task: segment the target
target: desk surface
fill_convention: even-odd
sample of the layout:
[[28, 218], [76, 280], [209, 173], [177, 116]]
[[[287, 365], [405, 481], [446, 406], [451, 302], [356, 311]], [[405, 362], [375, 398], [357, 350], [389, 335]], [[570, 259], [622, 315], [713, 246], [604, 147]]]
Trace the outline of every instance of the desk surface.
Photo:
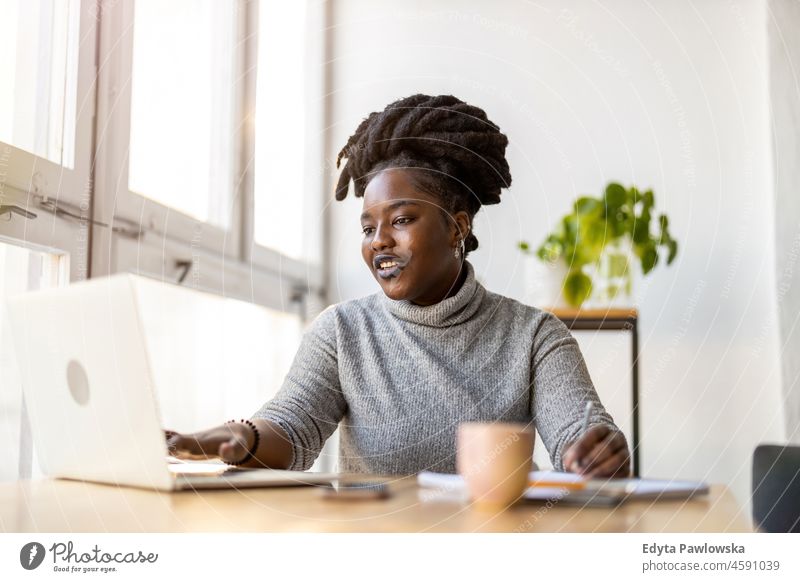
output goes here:
[[60, 480], [39, 480], [0, 484], [0, 532], [404, 532], [752, 532], [748, 520], [729, 491], [724, 486], [712, 486], [709, 496], [692, 500], [674, 501], [632, 501], [614, 508], [580, 508], [529, 502], [498, 512], [477, 509], [467, 503], [454, 501], [426, 501], [413, 476], [391, 481], [392, 497], [383, 501], [346, 501], [321, 499], [318, 488], [306, 487], [169, 493]]

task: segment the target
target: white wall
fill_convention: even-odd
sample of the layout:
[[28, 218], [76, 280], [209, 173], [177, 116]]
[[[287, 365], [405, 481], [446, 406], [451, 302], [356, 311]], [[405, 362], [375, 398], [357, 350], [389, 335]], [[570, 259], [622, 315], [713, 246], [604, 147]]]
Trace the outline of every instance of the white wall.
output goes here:
[[[636, 291], [642, 322], [642, 454], [644, 475], [689, 477], [730, 484], [743, 505], [748, 497], [751, 452], [758, 442], [783, 439], [774, 280], [774, 214], [770, 176], [765, 1], [648, 2], [615, 0], [607, 2], [441, 1], [372, 2], [368, 0], [337, 0], [331, 5], [329, 163], [363, 117], [397, 98], [418, 92], [451, 93], [484, 109], [509, 137], [508, 157], [514, 181], [501, 204], [480, 211], [474, 228], [482, 247], [471, 256], [482, 282], [491, 290], [522, 300], [524, 276], [515, 243], [523, 237], [538, 242], [580, 193], [597, 193], [609, 179], [655, 189], [658, 208], [670, 214], [673, 234], [682, 245], [672, 268], [659, 267]], [[330, 278], [333, 301], [374, 293], [378, 288], [360, 259], [358, 214], [361, 202], [351, 198], [327, 207], [332, 223]], [[590, 349], [605, 350], [597, 340]]]
[[800, 287], [795, 280], [797, 264], [800, 259], [800, 147], [800, 72], [796, 69], [800, 57], [800, 3], [790, 0], [769, 0], [769, 42], [771, 118], [776, 210], [776, 256], [777, 292], [781, 334], [780, 341], [783, 370], [783, 382], [787, 439], [800, 445], [800, 325]]

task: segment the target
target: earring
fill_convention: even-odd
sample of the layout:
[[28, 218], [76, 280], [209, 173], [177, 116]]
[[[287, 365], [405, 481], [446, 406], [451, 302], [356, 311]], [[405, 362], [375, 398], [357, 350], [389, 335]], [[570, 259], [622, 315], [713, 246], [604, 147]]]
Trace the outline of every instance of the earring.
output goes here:
[[[463, 239], [461, 239], [454, 249], [454, 257], [459, 260], [464, 253], [464, 248], [465, 244]], [[459, 251], [459, 247], [460, 245], [460, 249]]]

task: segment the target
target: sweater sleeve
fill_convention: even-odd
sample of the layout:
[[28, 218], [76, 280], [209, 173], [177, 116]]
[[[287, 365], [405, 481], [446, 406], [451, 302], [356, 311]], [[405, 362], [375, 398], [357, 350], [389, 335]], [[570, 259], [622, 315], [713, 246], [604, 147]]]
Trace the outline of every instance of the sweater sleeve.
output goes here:
[[583, 357], [576, 340], [570, 333], [565, 324], [552, 314], [543, 312], [544, 316], [535, 333], [533, 348], [531, 377], [532, 381], [531, 411], [535, 425], [544, 442], [555, 470], [564, 470], [562, 463], [563, 447], [580, 435], [587, 401], [593, 403], [593, 410], [588, 425], [607, 424], [618, 430], [612, 418], [602, 405], [594, 387]]
[[347, 405], [340, 386], [336, 342], [335, 307], [329, 307], [316, 318], [305, 332], [286, 378], [275, 397], [263, 405], [252, 417], [272, 421], [283, 429], [291, 441], [294, 457], [289, 469], [296, 470], [308, 470], [320, 452], [325, 442], [335, 430], [346, 411]]

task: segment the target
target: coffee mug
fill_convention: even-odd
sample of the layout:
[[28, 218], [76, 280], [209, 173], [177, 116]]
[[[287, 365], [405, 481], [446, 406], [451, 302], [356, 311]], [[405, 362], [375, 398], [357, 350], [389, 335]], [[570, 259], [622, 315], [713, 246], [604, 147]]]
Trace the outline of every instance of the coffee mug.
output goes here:
[[530, 425], [515, 423], [485, 422], [467, 422], [459, 425], [457, 435], [457, 470], [464, 480], [471, 498], [476, 504], [491, 506], [509, 506], [519, 499], [528, 487], [529, 472], [531, 471], [534, 440], [534, 432]]

